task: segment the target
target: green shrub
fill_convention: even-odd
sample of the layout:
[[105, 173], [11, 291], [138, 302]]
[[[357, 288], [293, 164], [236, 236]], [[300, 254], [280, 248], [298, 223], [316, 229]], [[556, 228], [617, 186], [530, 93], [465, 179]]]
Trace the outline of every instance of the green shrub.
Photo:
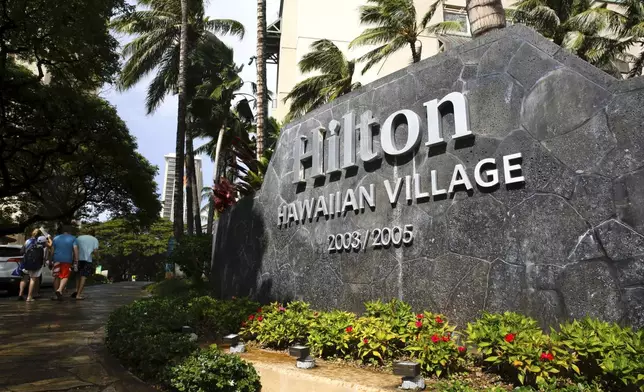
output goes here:
[[628, 387], [634, 390], [638, 387], [644, 391], [644, 330], [635, 332], [630, 328], [625, 328], [613, 323], [587, 318], [560, 325], [560, 332], [553, 331], [552, 338], [579, 358], [578, 366], [583, 377], [589, 380], [601, 382], [608, 390], [621, 391]]
[[215, 345], [210, 348], [201, 350], [185, 359], [179, 364], [173, 367], [170, 372], [171, 380], [171, 386], [182, 392], [259, 392], [261, 388], [260, 379], [253, 366], [234, 355], [223, 354]]
[[270, 348], [278, 349], [282, 349], [286, 348], [294, 343], [305, 343], [307, 340], [309, 329], [314, 317], [309, 304], [301, 301], [294, 301], [285, 306], [278, 303], [274, 303], [249, 316], [242, 329], [242, 336], [246, 339], [255, 339], [263, 345]]
[[573, 370], [577, 372], [580, 370], [575, 366], [576, 357], [564, 348], [551, 340], [538, 326], [536, 320], [511, 312], [500, 314], [493, 314], [485, 313], [480, 319], [473, 323], [469, 323], [467, 327], [468, 342], [475, 344], [479, 351], [479, 359], [496, 371], [513, 381], [517, 379], [520, 384], [528, 384], [545, 385], [556, 381], [556, 376], [563, 371]]
[[343, 311], [336, 310], [331, 312], [315, 312], [313, 320], [311, 323], [308, 336], [308, 343], [312, 353], [321, 357], [341, 357], [346, 358], [350, 357], [353, 349], [352, 345], [357, 339], [347, 332], [347, 328], [356, 324], [356, 315], [352, 313]]
[[197, 347], [195, 342], [190, 342], [188, 336], [179, 332], [182, 326], [186, 324], [187, 316], [179, 302], [167, 299], [152, 299], [140, 300], [120, 308], [113, 312], [109, 317], [106, 329], [106, 345], [108, 349], [121, 363], [143, 379], [159, 381], [163, 381], [167, 366], [172, 364], [193, 352]]
[[204, 285], [197, 284], [185, 279], [174, 278], [155, 283], [152, 284], [146, 287], [146, 291], [153, 295], [158, 297], [177, 298], [188, 298], [207, 294]]
[[259, 307], [259, 303], [245, 298], [239, 298], [231, 300], [217, 300], [208, 296], [201, 296], [190, 300], [188, 304], [188, 312], [191, 325], [195, 326], [198, 334], [213, 337], [220, 337], [230, 333], [236, 333], [240, 330], [240, 326], [243, 321], [247, 319], [248, 315], [257, 311]]
[[458, 344], [458, 335], [455, 334], [455, 327], [450, 326], [448, 322], [444, 316], [426, 312], [418, 314], [412, 326], [415, 330], [411, 338], [407, 343], [405, 350], [409, 352], [410, 356], [418, 361], [424, 374], [430, 376], [434, 375], [439, 377], [460, 369], [464, 366], [467, 353], [466, 347]]
[[212, 236], [204, 234], [203, 235], [183, 236], [172, 253], [167, 259], [167, 263], [173, 263], [179, 266], [184, 273], [195, 282], [201, 281], [202, 274], [208, 274], [211, 258]]

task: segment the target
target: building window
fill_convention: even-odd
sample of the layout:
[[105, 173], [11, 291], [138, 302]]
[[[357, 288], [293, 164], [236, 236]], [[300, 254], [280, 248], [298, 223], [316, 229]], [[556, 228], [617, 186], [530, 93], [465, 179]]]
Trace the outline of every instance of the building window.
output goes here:
[[452, 31], [448, 32], [451, 34], [466, 35], [470, 36], [470, 28], [465, 9], [461, 8], [453, 7], [444, 7], [444, 21], [448, 22], [452, 21], [460, 23], [461, 27], [459, 30]]

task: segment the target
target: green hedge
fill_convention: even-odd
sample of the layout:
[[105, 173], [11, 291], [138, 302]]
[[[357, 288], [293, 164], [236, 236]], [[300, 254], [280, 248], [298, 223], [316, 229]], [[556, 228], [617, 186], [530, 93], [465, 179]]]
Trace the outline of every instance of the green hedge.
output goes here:
[[[109, 351], [125, 366], [138, 376], [149, 381], [167, 385], [173, 384], [178, 390], [195, 391], [227, 391], [232, 389], [223, 388], [205, 389], [194, 388], [180, 389], [178, 385], [200, 385], [198, 379], [188, 375], [180, 376], [177, 369], [192, 369], [195, 355], [200, 358], [210, 358], [215, 354], [198, 352], [197, 342], [190, 341], [190, 335], [181, 332], [181, 328], [186, 325], [191, 326], [200, 334], [215, 338], [238, 330], [241, 320], [245, 319], [248, 313], [257, 311], [258, 303], [243, 299], [228, 301], [218, 301], [206, 296], [190, 298], [188, 293], [192, 291], [179, 283], [172, 283], [162, 288], [179, 294], [177, 298], [162, 297], [140, 300], [115, 310], [109, 317], [106, 329], [106, 344]], [[217, 354], [218, 358], [200, 370], [209, 371], [208, 366], [218, 366], [217, 372], [223, 374], [227, 372], [238, 375], [245, 374], [249, 365], [242, 365], [224, 355]], [[249, 387], [254, 383], [249, 383], [248, 389], [238, 389], [242, 391], [255, 391]], [[216, 376], [204, 374], [199, 377], [207, 378]], [[239, 380], [238, 385], [246, 385], [244, 381]]]

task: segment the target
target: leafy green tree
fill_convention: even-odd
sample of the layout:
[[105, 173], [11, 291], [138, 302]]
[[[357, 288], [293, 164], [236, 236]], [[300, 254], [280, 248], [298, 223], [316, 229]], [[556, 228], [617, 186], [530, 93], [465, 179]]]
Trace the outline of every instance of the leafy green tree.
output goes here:
[[0, 143], [0, 197], [3, 203], [14, 204], [21, 214], [13, 222], [0, 226], [0, 233], [7, 234], [20, 232], [33, 223], [47, 221], [68, 221], [80, 217], [91, 217], [106, 212], [115, 216], [137, 214], [143, 218], [157, 217], [160, 209], [154, 178], [158, 169], [136, 152], [136, 142], [114, 108], [100, 97], [66, 85], [40, 83], [32, 72], [10, 60], [5, 71], [10, 75], [7, 94], [12, 98], [7, 104], [6, 124], [1, 130], [4, 143]]
[[163, 219], [159, 219], [149, 225], [142, 225], [137, 220], [125, 219], [114, 219], [105, 222], [89, 224], [95, 231], [95, 236], [99, 241], [100, 246], [96, 261], [102, 265], [103, 269], [108, 270], [109, 275], [119, 281], [123, 275], [135, 275], [151, 280], [158, 276], [162, 276], [166, 259], [169, 240], [172, 235], [172, 222]]
[[320, 106], [325, 104], [340, 96], [348, 93], [362, 86], [357, 82], [353, 82], [353, 77], [355, 70], [355, 60], [347, 60], [344, 54], [332, 41], [324, 39], [314, 42], [311, 46], [311, 51], [302, 58], [298, 64], [301, 74], [315, 72], [320, 74], [308, 78], [296, 84], [286, 97], [284, 101], [290, 101], [290, 110], [284, 122], [289, 122]]
[[[224, 46], [215, 34], [227, 34], [243, 37], [244, 27], [238, 21], [221, 19], [211, 20], [204, 16], [204, 5], [202, 0], [141, 0], [139, 4], [141, 9], [114, 19], [112, 25], [116, 31], [137, 37], [123, 48], [123, 53], [127, 58], [120, 79], [120, 88], [127, 89], [133, 87], [146, 75], [156, 70], [156, 75], [149, 86], [146, 104], [148, 112], [152, 112], [169, 93], [179, 93], [176, 154], [175, 183], [183, 184], [184, 166], [184, 142], [186, 134], [186, 116], [191, 97], [188, 81], [193, 54], [201, 48], [200, 43], [207, 42]], [[183, 187], [175, 187], [175, 194], [175, 216], [183, 216]], [[183, 233], [183, 221], [175, 218], [175, 235], [179, 238]], [[195, 176], [190, 171], [188, 177], [190, 191], [194, 186]], [[192, 134], [188, 130], [188, 156], [192, 157], [191, 144]], [[188, 211], [192, 221], [193, 202], [188, 204]], [[189, 191], [188, 201], [196, 197], [196, 193]], [[193, 165], [189, 170], [195, 170]]]
[[429, 10], [425, 13], [420, 21], [417, 20], [417, 12], [413, 0], [367, 0], [368, 5], [360, 6], [360, 24], [374, 26], [366, 29], [350, 43], [349, 48], [364, 46], [379, 45], [357, 60], [365, 63], [362, 73], [364, 74], [371, 68], [402, 48], [409, 47], [411, 51], [413, 63], [420, 62], [422, 54], [422, 44], [419, 38], [422, 34], [439, 34], [454, 30], [458, 30], [461, 26], [459, 22], [449, 21], [429, 25], [430, 21], [441, 4], [443, 0], [438, 0], [430, 6]]

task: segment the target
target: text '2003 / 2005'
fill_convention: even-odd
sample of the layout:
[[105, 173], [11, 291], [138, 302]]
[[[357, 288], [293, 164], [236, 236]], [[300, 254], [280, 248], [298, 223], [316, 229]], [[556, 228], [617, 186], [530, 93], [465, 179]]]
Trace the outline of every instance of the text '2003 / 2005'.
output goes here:
[[371, 240], [370, 246], [375, 249], [384, 248], [391, 246], [411, 245], [414, 237], [413, 229], [413, 225], [404, 225], [404, 227], [396, 226], [379, 229], [367, 230], [364, 232], [356, 231], [336, 234], [328, 236], [328, 252], [357, 251], [365, 250]]

